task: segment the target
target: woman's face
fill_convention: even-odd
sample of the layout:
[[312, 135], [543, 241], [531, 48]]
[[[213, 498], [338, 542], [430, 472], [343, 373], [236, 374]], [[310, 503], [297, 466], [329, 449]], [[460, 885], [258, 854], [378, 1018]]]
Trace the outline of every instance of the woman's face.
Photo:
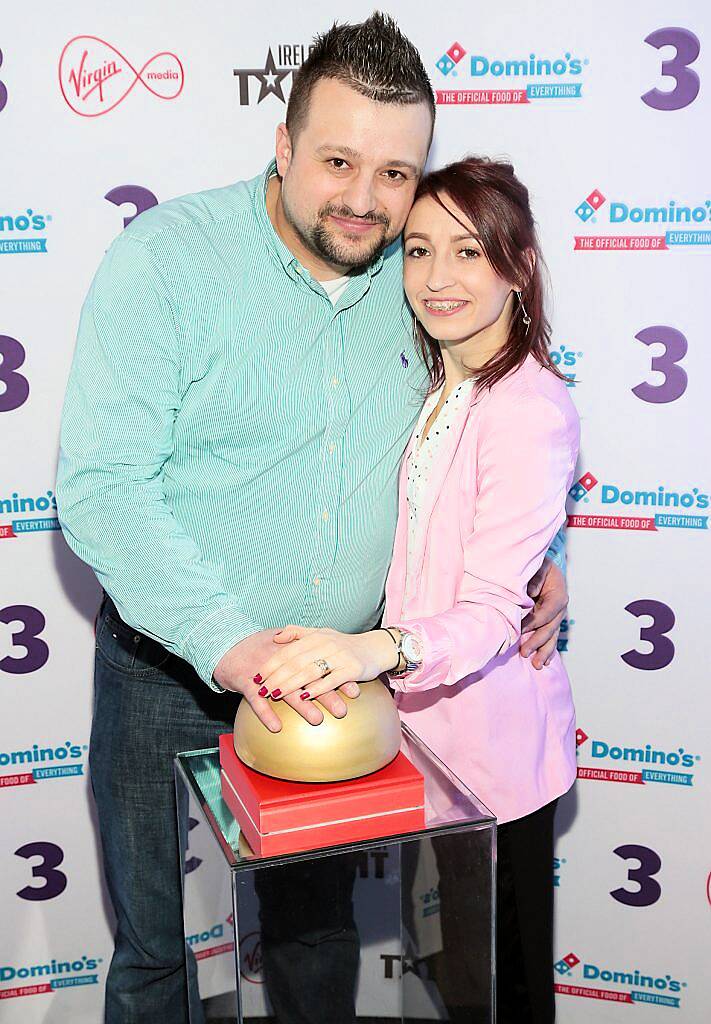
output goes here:
[[447, 209], [430, 197], [423, 197], [414, 204], [404, 230], [404, 286], [407, 297], [417, 318], [432, 338], [444, 343], [454, 343], [466, 341], [500, 321], [505, 331], [500, 340], [505, 341], [513, 299], [506, 305], [514, 286], [496, 273], [485, 256], [474, 227], [445, 194], [441, 198]]

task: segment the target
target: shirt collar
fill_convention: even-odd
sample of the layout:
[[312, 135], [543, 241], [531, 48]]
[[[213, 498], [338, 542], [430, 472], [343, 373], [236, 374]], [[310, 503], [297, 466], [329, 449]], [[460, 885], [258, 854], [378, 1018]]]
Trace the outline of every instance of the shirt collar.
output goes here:
[[[266, 207], [266, 197], [269, 180], [277, 173], [276, 162], [273, 158], [267, 166], [263, 174], [256, 192], [256, 200], [255, 204], [257, 220], [270, 249], [279, 260], [286, 270], [294, 271], [302, 277], [312, 277], [282, 240], [276, 231], [269, 217]], [[381, 270], [384, 258], [382, 251], [377, 258], [362, 271], [357, 271], [351, 276], [355, 279], [367, 275], [368, 281]]]

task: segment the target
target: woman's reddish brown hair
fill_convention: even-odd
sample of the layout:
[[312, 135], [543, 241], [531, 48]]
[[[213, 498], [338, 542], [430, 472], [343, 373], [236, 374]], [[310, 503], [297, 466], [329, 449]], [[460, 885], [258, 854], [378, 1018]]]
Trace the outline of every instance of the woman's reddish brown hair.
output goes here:
[[[518, 179], [510, 163], [472, 156], [427, 174], [419, 184], [414, 200], [429, 197], [444, 207], [443, 197], [448, 198], [452, 205], [474, 226], [487, 259], [497, 274], [520, 290], [523, 304], [531, 321], [527, 331], [520, 302], [515, 298], [507, 343], [479, 370], [473, 372], [479, 386], [489, 388], [523, 363], [529, 353], [544, 367], [565, 380], [552, 361], [549, 352], [551, 329], [544, 310], [543, 262], [527, 189]], [[415, 320], [415, 335], [429, 371], [432, 389], [439, 387], [445, 377], [439, 343], [429, 335], [419, 322]], [[461, 220], [466, 231], [471, 229]]]

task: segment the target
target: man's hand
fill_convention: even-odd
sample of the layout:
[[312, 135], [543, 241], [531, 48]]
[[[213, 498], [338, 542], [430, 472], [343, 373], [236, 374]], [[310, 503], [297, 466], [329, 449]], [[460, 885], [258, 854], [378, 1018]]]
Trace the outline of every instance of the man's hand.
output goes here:
[[[213, 674], [216, 682], [227, 690], [241, 694], [248, 702], [263, 724], [272, 732], [280, 732], [282, 725], [280, 719], [266, 695], [261, 679], [257, 674], [259, 665], [264, 665], [279, 648], [272, 639], [278, 630], [264, 630], [250, 636], [227, 651], [216, 667]], [[300, 699], [298, 690], [283, 699], [312, 725], [319, 725], [323, 720], [323, 714], [313, 702]], [[343, 718], [347, 712], [345, 701], [338, 693], [334, 692], [319, 697], [319, 703], [336, 718]]]
[[549, 664], [556, 649], [560, 625], [566, 613], [568, 600], [566, 581], [562, 571], [546, 557], [540, 569], [531, 580], [528, 587], [528, 592], [535, 602], [533, 610], [523, 619], [520, 651], [522, 656], [527, 658], [533, 655], [532, 664], [538, 670]]

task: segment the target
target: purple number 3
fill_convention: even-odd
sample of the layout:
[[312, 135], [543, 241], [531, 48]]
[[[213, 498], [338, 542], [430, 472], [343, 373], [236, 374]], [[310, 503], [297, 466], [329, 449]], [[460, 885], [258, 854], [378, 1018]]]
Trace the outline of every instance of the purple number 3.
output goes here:
[[27, 378], [15, 371], [24, 363], [26, 353], [24, 348], [18, 340], [8, 336], [0, 335], [0, 380], [5, 386], [4, 391], [0, 393], [0, 412], [11, 411], [18, 408], [27, 400], [29, 393], [29, 384]]
[[44, 879], [44, 884], [38, 887], [27, 885], [16, 893], [20, 898], [30, 901], [42, 901], [52, 899], [60, 895], [67, 888], [67, 877], [64, 872], [57, 870], [59, 865], [63, 863], [64, 853], [59, 846], [50, 842], [32, 842], [26, 844], [15, 851], [17, 856], [27, 859], [34, 857], [41, 857], [40, 863], [32, 866], [32, 878]]
[[656, 110], [671, 111], [682, 109], [692, 103], [699, 93], [700, 83], [698, 74], [688, 66], [696, 60], [700, 53], [700, 41], [691, 31], [677, 27], [665, 27], [653, 32], [645, 38], [645, 42], [658, 49], [665, 46], [673, 46], [676, 52], [673, 58], [662, 62], [662, 75], [674, 78], [676, 85], [671, 91], [665, 91], [655, 88], [642, 95], [643, 102]]
[[635, 617], [648, 616], [654, 620], [650, 626], [640, 627], [640, 639], [652, 645], [652, 650], [646, 654], [633, 649], [624, 653], [620, 656], [624, 662], [634, 668], [642, 670], [659, 670], [669, 665], [674, 658], [675, 648], [673, 641], [666, 635], [675, 625], [675, 615], [671, 608], [664, 603], [654, 600], [636, 600], [627, 605], [625, 609]]
[[23, 605], [12, 605], [0, 609], [0, 622], [10, 625], [16, 622], [21, 623], [22, 628], [12, 632], [12, 646], [24, 648], [26, 654], [22, 657], [15, 657], [8, 655], [0, 660], [0, 670], [14, 674], [24, 674], [36, 671], [49, 660], [49, 647], [38, 635], [45, 628], [46, 622], [44, 615], [35, 607]]
[[662, 404], [673, 402], [682, 396], [687, 388], [688, 378], [685, 370], [677, 364], [686, 355], [688, 348], [687, 340], [681, 332], [669, 326], [658, 325], [647, 327], [636, 334], [635, 338], [648, 346], [657, 343], [664, 345], [664, 353], [651, 359], [651, 368], [664, 374], [664, 382], [658, 385], [642, 382], [631, 389], [633, 394], [645, 402]]
[[661, 887], [659, 883], [653, 876], [660, 871], [662, 864], [661, 859], [656, 852], [645, 846], [634, 844], [626, 844], [616, 848], [613, 852], [624, 860], [635, 859], [639, 860], [639, 867], [628, 869], [628, 879], [638, 885], [638, 889], [631, 892], [623, 887], [611, 891], [610, 895], [619, 902], [625, 905], [635, 907], [648, 907], [658, 901], [661, 895]]
[[[8, 94], [7, 89], [3, 82], [0, 80], [0, 112], [4, 109], [7, 103]], [[0, 66], [2, 65], [3, 59], [2, 51], [0, 49]]]

